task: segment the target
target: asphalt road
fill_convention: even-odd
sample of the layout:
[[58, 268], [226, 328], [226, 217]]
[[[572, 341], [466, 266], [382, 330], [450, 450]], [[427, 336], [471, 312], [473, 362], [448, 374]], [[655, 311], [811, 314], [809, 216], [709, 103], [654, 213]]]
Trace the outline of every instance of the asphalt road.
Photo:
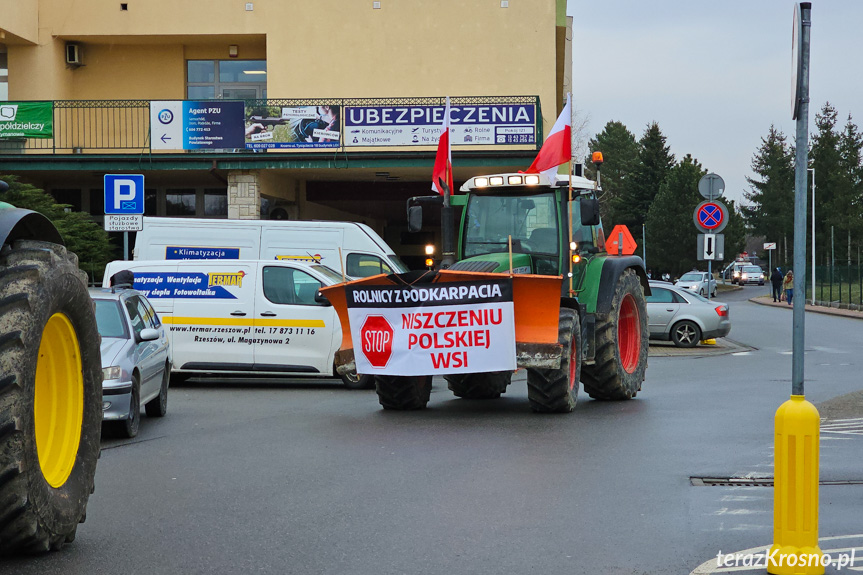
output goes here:
[[[739, 353], [651, 357], [644, 389], [634, 401], [608, 403], [592, 401], [583, 394], [573, 415], [542, 416], [529, 412], [524, 381], [516, 381], [502, 399], [489, 401], [456, 400], [437, 379], [429, 408], [421, 412], [383, 412], [373, 391], [351, 393], [332, 380], [292, 382], [195, 382], [171, 390], [168, 416], [162, 420], [143, 418], [140, 436], [132, 442], [105, 441], [86, 523], [79, 528], [77, 540], [62, 551], [40, 557], [0, 561], [0, 573], [86, 575], [101, 573], [194, 574], [457, 574], [520, 573], [603, 574], [685, 574], [717, 554], [772, 543], [772, 489], [767, 487], [693, 487], [689, 476], [772, 474], [773, 413], [790, 394], [791, 312], [745, 302], [764, 287], [719, 294], [731, 305], [732, 339], [753, 349]], [[861, 389], [863, 322], [807, 313], [806, 396], [818, 404]], [[863, 534], [863, 484], [821, 487], [821, 535]], [[863, 435], [823, 433], [822, 478], [863, 480]]]

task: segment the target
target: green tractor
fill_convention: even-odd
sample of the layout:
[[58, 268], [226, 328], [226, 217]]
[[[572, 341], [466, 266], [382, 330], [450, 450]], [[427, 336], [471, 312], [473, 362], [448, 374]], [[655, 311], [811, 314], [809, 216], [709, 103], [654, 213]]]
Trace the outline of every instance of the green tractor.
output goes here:
[[[99, 336], [85, 274], [78, 269], [77, 257], [65, 249], [62, 238], [51, 222], [41, 214], [0, 203], [0, 554], [48, 552], [74, 540], [78, 524], [85, 520], [87, 501], [94, 488], [95, 469], [100, 450], [102, 410], [102, 378]], [[0, 193], [9, 187], [0, 181]]]
[[[648, 352], [648, 328], [645, 295], [651, 294], [642, 258], [630, 255], [609, 256], [600, 219], [596, 183], [581, 176], [506, 173], [473, 177], [460, 187], [461, 194], [443, 197], [443, 268], [456, 271], [564, 276], [559, 301], [536, 302], [537, 306], [559, 306], [559, 343], [573, 352], [562, 356], [569, 369], [528, 369], [528, 394], [532, 409], [541, 412], [565, 412], [574, 409], [579, 379], [592, 399], [623, 400], [635, 397], [645, 377]], [[498, 397], [510, 383], [511, 372], [446, 375], [449, 388], [459, 397], [477, 399]], [[408, 200], [409, 230], [418, 231], [422, 225], [422, 203], [438, 203], [441, 197], [419, 197]], [[451, 214], [449, 205], [463, 207], [456, 246]], [[569, 378], [568, 385], [557, 380]]]

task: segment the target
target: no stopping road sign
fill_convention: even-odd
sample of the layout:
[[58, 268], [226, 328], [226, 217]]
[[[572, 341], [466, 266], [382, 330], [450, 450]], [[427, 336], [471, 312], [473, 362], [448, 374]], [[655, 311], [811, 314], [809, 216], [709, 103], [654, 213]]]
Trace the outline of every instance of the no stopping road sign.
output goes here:
[[696, 228], [704, 233], [717, 233], [722, 231], [726, 226], [728, 222], [728, 209], [723, 203], [715, 200], [709, 200], [699, 204], [694, 211], [693, 218]]

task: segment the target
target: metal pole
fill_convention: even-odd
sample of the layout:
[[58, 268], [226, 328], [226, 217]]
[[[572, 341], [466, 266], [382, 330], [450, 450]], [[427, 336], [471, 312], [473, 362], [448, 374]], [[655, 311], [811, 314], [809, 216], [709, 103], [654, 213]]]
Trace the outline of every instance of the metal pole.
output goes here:
[[811, 182], [812, 188], [812, 208], [811, 219], [812, 217], [811, 225], [812, 235], [811, 239], [812, 251], [811, 257], [812, 263], [812, 279], [811, 283], [812, 287], [812, 305], [815, 305], [815, 271], [816, 267], [815, 262], [815, 193], [816, 186], [815, 181], [815, 168], [809, 168], [809, 170], [812, 174]]
[[[768, 252], [768, 259], [769, 263], [768, 268], [770, 275], [769, 277], [772, 277], [773, 272], [772, 263], [772, 250], [767, 250]], [[770, 281], [770, 286], [771, 296], [774, 296], [775, 292], [776, 291], [773, 291], [772, 283], [772, 279], [768, 281]]]
[[642, 244], [643, 260], [645, 267], [647, 270], [646, 248], [645, 224], [642, 224]]
[[796, 151], [793, 257], [795, 273], [793, 283], [794, 294], [804, 294], [793, 299], [792, 395], [804, 396], [804, 323], [805, 301], [806, 255], [807, 178], [808, 156], [809, 86], [811, 5], [802, 2], [802, 39], [802, 59], [800, 85], [801, 89], [799, 108], [796, 123]]
[[712, 260], [708, 260], [708, 271], [707, 292], [707, 296], [708, 302], [711, 298], [711, 294], [712, 266]]
[[129, 259], [129, 247], [128, 232], [124, 232], [123, 236], [124, 238], [124, 260], [128, 261]]

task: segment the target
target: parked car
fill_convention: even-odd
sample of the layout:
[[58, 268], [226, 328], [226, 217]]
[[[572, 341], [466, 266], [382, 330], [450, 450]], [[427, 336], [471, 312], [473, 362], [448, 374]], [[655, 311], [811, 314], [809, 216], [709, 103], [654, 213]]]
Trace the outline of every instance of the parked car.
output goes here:
[[738, 285], [754, 284], [763, 285], [765, 284], [766, 277], [765, 273], [760, 266], [752, 265], [744, 265], [736, 273], [734, 280]]
[[138, 432], [142, 404], [148, 416], [161, 417], [166, 414], [170, 373], [169, 346], [166, 330], [152, 306], [144, 295], [133, 289], [112, 289], [90, 288], [90, 294], [95, 303], [95, 312], [98, 330], [101, 337], [101, 351], [103, 371], [103, 421], [108, 429], [121, 437], [135, 437]]
[[709, 274], [706, 272], [693, 271], [683, 274], [674, 284], [683, 289], [690, 290], [702, 296], [706, 297], [709, 291], [712, 297], [716, 297], [716, 281], [711, 276], [708, 281]]
[[701, 340], [727, 336], [731, 329], [728, 304], [707, 299], [688, 289], [682, 289], [669, 283], [650, 281], [651, 295], [646, 297], [650, 340], [670, 340], [678, 347], [694, 347]]

